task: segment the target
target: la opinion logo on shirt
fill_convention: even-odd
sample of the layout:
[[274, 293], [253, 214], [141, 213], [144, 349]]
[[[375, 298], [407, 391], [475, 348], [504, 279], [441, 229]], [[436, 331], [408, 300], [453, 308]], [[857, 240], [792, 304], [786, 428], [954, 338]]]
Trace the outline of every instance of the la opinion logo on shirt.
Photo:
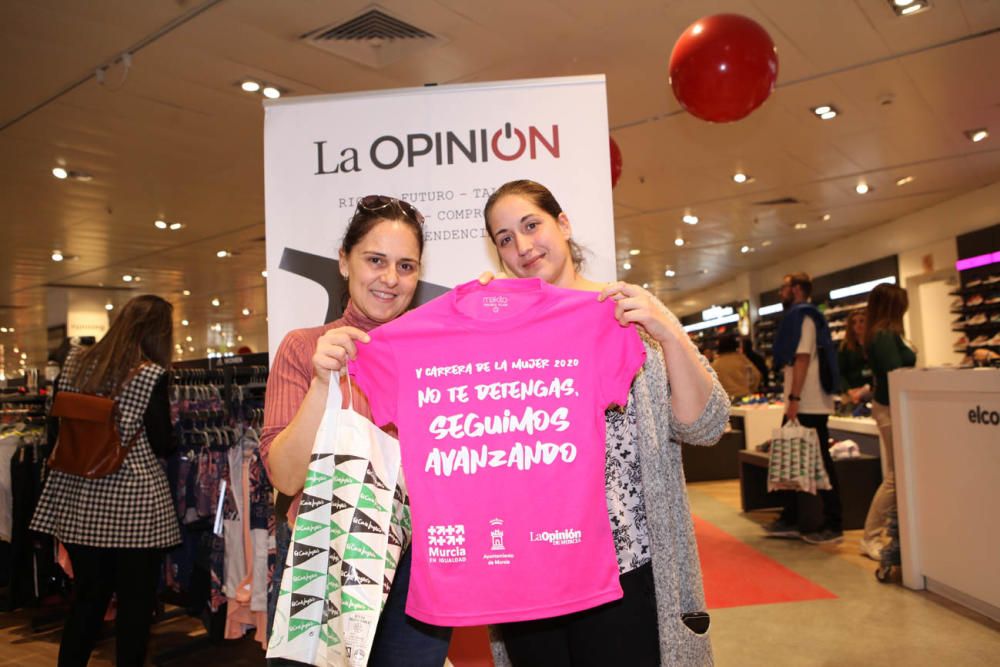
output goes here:
[[388, 134], [381, 135], [360, 151], [357, 147], [327, 148], [327, 140], [315, 140], [315, 176], [363, 171], [362, 160], [367, 157], [367, 164], [381, 170], [393, 170], [404, 164], [407, 168], [461, 164], [480, 164], [495, 160], [510, 162], [524, 159], [535, 160], [547, 155], [555, 159], [560, 159], [560, 147], [559, 124], [552, 124], [547, 130], [530, 124], [526, 128], [516, 127], [509, 122], [498, 128], [483, 128], [453, 131], [449, 130], [410, 133], [403, 136]]

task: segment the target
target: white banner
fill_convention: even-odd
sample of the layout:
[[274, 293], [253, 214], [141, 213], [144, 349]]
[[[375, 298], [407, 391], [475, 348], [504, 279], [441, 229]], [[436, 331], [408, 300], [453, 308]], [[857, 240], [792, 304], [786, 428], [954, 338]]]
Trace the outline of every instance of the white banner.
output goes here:
[[265, 175], [269, 342], [272, 360], [280, 340], [290, 329], [321, 324], [339, 315], [341, 284], [335, 258], [358, 198], [371, 194], [389, 195], [411, 202], [425, 217], [425, 248], [418, 304], [500, 265], [486, 232], [481, 210], [491, 192], [507, 181], [528, 178], [549, 186], [571, 221], [574, 238], [587, 250], [585, 275], [599, 281], [615, 280], [616, 272], [605, 78], [594, 76], [414, 88], [364, 93], [292, 98], [265, 103]]

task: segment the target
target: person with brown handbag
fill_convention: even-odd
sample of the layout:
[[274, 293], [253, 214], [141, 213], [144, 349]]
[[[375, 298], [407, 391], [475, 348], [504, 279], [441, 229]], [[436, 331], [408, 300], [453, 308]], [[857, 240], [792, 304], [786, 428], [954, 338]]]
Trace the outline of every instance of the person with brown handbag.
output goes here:
[[117, 595], [116, 638], [117, 666], [142, 666], [145, 659], [163, 551], [180, 543], [179, 527], [165, 474], [156, 457], [168, 454], [172, 444], [168, 383], [173, 329], [171, 304], [158, 296], [142, 295], [127, 302], [102, 340], [91, 348], [71, 350], [58, 381], [51, 416], [58, 419], [58, 439], [48, 462], [49, 474], [30, 527], [56, 537], [66, 546], [74, 571], [74, 599], [61, 636], [58, 667], [85, 666], [89, 661], [112, 593]]

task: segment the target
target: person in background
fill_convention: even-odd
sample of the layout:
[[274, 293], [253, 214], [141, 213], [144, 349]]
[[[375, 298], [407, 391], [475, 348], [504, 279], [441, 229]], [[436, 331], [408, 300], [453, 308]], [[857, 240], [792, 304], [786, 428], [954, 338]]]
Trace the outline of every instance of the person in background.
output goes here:
[[761, 378], [760, 372], [742, 353], [738, 336], [734, 334], [720, 338], [718, 345], [718, 356], [712, 363], [712, 367], [715, 371], [723, 387], [732, 399], [737, 399], [755, 392], [760, 384]]
[[117, 427], [123, 444], [132, 443], [120, 469], [102, 478], [85, 478], [51, 469], [31, 523], [31, 529], [56, 536], [64, 545], [72, 562], [74, 597], [63, 630], [58, 659], [59, 667], [85, 667], [98, 640], [105, 613], [113, 594], [117, 595], [115, 663], [123, 667], [144, 666], [155, 603], [162, 557], [166, 550], [180, 543], [180, 532], [165, 472], [156, 457], [170, 455], [173, 445], [168, 383], [172, 346], [172, 304], [157, 296], [143, 294], [126, 303], [103, 338], [89, 349], [71, 348], [55, 389], [114, 397]]
[[[522, 180], [505, 183], [490, 196], [483, 211], [487, 230], [507, 271], [517, 278], [538, 278], [558, 287], [592, 291], [597, 299], [615, 299], [619, 323], [636, 323], [646, 349], [646, 362], [633, 382], [626, 408], [606, 412], [607, 461], [606, 466], [606, 492], [624, 598], [593, 609], [555, 618], [500, 625], [501, 641], [493, 641], [495, 665], [510, 665], [627, 665], [634, 667], [653, 665], [711, 666], [712, 660], [702, 580], [681, 462], [680, 442], [696, 445], [714, 445], [728, 423], [729, 399], [705, 358], [698, 351], [674, 315], [658, 299], [640, 287], [620, 282], [605, 284], [592, 281], [581, 274], [582, 250], [573, 240], [569, 220], [550, 190], [535, 182]], [[492, 274], [483, 274], [482, 283], [492, 279]]]
[[876, 286], [869, 295], [866, 312], [865, 348], [874, 378], [872, 413], [879, 430], [883, 479], [873, 498], [866, 518], [860, 547], [863, 554], [875, 560], [879, 560], [883, 546], [883, 532], [887, 524], [889, 512], [896, 508], [896, 499], [894, 477], [894, 460], [888, 374], [895, 369], [914, 366], [916, 362], [916, 353], [903, 337], [903, 316], [908, 308], [908, 299], [906, 291], [895, 285], [883, 283]]
[[849, 314], [846, 323], [845, 335], [838, 349], [838, 365], [841, 383], [841, 391], [845, 397], [845, 403], [853, 407], [869, 399], [871, 395], [871, 382], [872, 374], [864, 347], [864, 341], [866, 321], [866, 312], [863, 308]]
[[[369, 331], [402, 315], [412, 302], [417, 287], [423, 246], [423, 216], [409, 203], [386, 196], [372, 195], [361, 198], [345, 233], [340, 252], [340, 270], [348, 286], [349, 301], [341, 318], [321, 326], [290, 331], [280, 344], [269, 374], [260, 449], [272, 483], [283, 494], [293, 497], [286, 522], [278, 525], [276, 564], [268, 602], [271, 624], [290, 539], [289, 526], [293, 523], [300, 502], [315, 438], [324, 414], [331, 378], [336, 382], [342, 367], [356, 356], [356, 341], [369, 342]], [[452, 630], [423, 624], [404, 615], [410, 571], [409, 535], [404, 535], [404, 547], [388, 598], [382, 611], [368, 666], [439, 667], [444, 664]], [[353, 409], [371, 420], [367, 399], [355, 385], [348, 389], [346, 375], [340, 378], [344, 408], [353, 393]], [[296, 664], [290, 660], [271, 660], [272, 665]], [[394, 427], [386, 430], [395, 437]]]
[[804, 427], [816, 429], [821, 455], [832, 489], [818, 491], [823, 505], [823, 524], [814, 531], [803, 532], [799, 525], [797, 493], [789, 491], [783, 492], [783, 509], [777, 520], [764, 527], [769, 537], [800, 538], [811, 544], [839, 543], [843, 540], [842, 513], [837, 476], [829, 450], [828, 418], [834, 411], [834, 394], [839, 388], [836, 353], [825, 316], [811, 303], [812, 281], [807, 273], [793, 273], [785, 276], [779, 293], [785, 312], [775, 337], [774, 352], [774, 368], [784, 370], [785, 422], [796, 421]]
[[759, 372], [761, 377], [761, 387], [768, 385], [769, 370], [765, 360], [762, 356], [753, 349], [752, 342], [749, 337], [743, 337], [741, 342], [743, 353]]

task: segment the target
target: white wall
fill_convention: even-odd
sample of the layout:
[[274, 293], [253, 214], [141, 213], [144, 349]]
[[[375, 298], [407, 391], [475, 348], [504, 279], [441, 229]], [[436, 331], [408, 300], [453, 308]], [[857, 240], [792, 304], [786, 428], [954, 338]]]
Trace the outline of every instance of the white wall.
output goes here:
[[[890, 255], [899, 254], [901, 282], [905, 288], [907, 277], [925, 272], [922, 263], [924, 255], [930, 255], [935, 270], [953, 266], [957, 258], [956, 236], [1000, 222], [1000, 182], [987, 186], [879, 226], [870, 228], [803, 254], [778, 261], [774, 264], [739, 276], [701, 291], [668, 300], [668, 305], [679, 317], [702, 309], [712, 302], [718, 303], [746, 299], [754, 303], [759, 293], [779, 286], [784, 274], [804, 270], [815, 276], [827, 274]], [[694, 305], [685, 306], [684, 301], [696, 301]]]

